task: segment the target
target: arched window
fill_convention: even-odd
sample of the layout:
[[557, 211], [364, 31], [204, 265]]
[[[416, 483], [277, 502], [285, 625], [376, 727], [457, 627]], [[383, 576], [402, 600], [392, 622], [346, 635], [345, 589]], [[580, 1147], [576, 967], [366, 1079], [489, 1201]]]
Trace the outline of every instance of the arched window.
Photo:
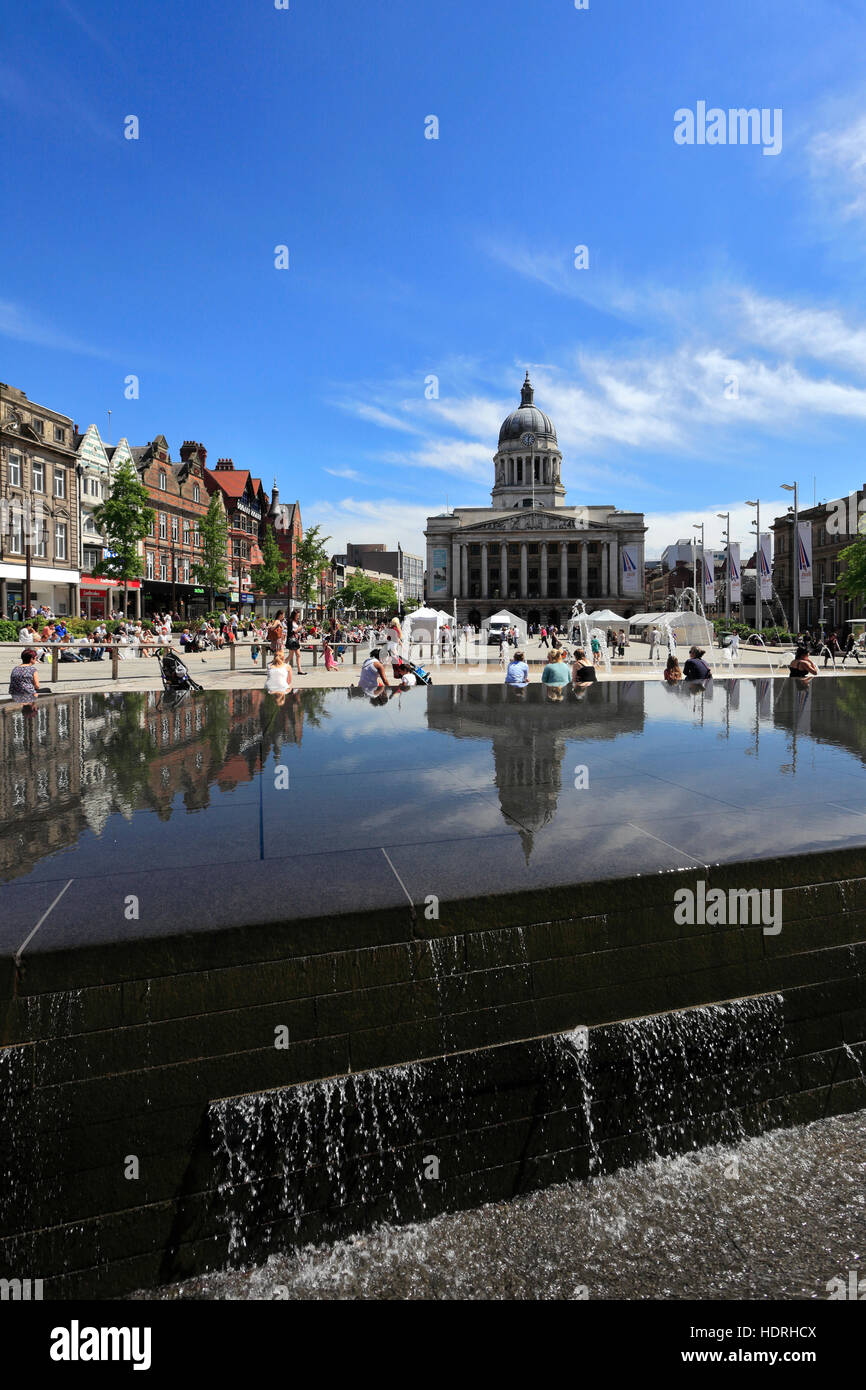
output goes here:
[[200, 489], [197, 483], [193, 485], [192, 496], [192, 500], [196, 503], [200, 501]]
[[164, 471], [160, 470], [159, 475], [159, 490], [166, 490], [166, 476]]

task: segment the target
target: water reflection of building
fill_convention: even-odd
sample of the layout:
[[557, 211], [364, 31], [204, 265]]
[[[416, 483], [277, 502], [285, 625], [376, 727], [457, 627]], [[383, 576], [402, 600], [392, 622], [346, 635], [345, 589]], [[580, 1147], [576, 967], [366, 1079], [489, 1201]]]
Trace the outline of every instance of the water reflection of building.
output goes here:
[[504, 820], [518, 832], [528, 861], [536, 835], [555, 818], [562, 781], [562, 769], [567, 745], [571, 742], [573, 753], [581, 740], [596, 742], [642, 731], [644, 721], [644, 690], [642, 682], [611, 682], [591, 687], [578, 698], [569, 687], [562, 702], [550, 702], [541, 686], [530, 686], [522, 696], [502, 685], [486, 686], [431, 687], [428, 692], [428, 727], [463, 738], [490, 742], [493, 756], [493, 778]]
[[27, 872], [37, 860], [74, 846], [87, 828], [100, 836], [113, 814], [130, 818], [135, 811], [150, 810], [166, 821], [177, 811], [179, 797], [186, 812], [208, 807], [213, 785], [225, 793], [254, 778], [271, 752], [277, 753], [284, 743], [301, 743], [306, 708], [315, 719], [321, 692], [310, 691], [279, 706], [261, 691], [213, 692], [173, 707], [155, 693], [90, 694], [41, 698], [32, 712], [11, 703], [0, 706], [0, 877], [8, 879]]

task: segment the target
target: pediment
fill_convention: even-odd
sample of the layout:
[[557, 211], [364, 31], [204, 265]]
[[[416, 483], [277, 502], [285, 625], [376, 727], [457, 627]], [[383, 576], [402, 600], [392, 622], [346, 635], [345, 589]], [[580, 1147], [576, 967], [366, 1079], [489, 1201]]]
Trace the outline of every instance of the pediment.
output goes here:
[[576, 530], [575, 518], [551, 512], [536, 510], [535, 511], [502, 512], [494, 519], [461, 527], [461, 534], [492, 532], [553, 531]]

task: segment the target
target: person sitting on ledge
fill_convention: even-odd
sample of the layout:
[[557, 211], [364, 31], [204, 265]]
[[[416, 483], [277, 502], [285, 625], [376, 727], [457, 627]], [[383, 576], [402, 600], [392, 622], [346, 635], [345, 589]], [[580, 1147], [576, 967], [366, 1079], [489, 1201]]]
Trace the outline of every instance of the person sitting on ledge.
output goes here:
[[817, 674], [817, 666], [808, 654], [806, 646], [798, 646], [793, 660], [789, 665], [789, 676], [799, 678], [810, 678]]
[[663, 672], [663, 679], [669, 683], [675, 683], [683, 680], [683, 674], [676, 656], [670, 655], [667, 659], [665, 670]]
[[562, 653], [558, 647], [551, 650], [548, 664], [544, 667], [541, 678], [542, 684], [548, 687], [557, 688], [561, 691], [570, 682], [570, 672]]
[[508, 665], [505, 680], [506, 685], [522, 690], [529, 685], [529, 670], [523, 651], [515, 651], [513, 658]]
[[577, 649], [575, 653], [574, 662], [572, 667], [571, 678], [574, 685], [585, 685], [597, 681], [594, 665], [588, 662], [584, 649]]
[[712, 676], [712, 670], [703, 659], [705, 654], [704, 650], [692, 645], [689, 654], [689, 658], [686, 662], [683, 669], [683, 677], [686, 681], [693, 680], [703, 680]]
[[39, 676], [35, 666], [37, 654], [33, 648], [27, 648], [21, 652], [21, 664], [13, 668], [10, 675], [9, 688], [9, 695], [11, 700], [26, 706], [34, 706], [39, 693]]

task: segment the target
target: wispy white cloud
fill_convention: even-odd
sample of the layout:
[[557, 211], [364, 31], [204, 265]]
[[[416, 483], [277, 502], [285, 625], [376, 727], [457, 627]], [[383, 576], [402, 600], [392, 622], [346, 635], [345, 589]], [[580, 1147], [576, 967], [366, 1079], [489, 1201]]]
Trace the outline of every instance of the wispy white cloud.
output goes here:
[[837, 212], [843, 219], [862, 218], [866, 215], [866, 116], [858, 114], [854, 118], [818, 132], [809, 143], [808, 152], [812, 177], [822, 188], [825, 195], [835, 203]]
[[350, 468], [334, 469], [325, 467], [323, 471], [335, 477], [348, 480], [359, 481], [363, 481], [362, 477], [357, 471]]
[[113, 355], [89, 343], [74, 338], [10, 301], [0, 301], [0, 336], [9, 338], [35, 346], [111, 360]]
[[429, 505], [408, 504], [398, 499], [387, 497], [363, 500], [348, 496], [335, 501], [320, 500], [305, 507], [305, 512], [321, 524], [323, 533], [332, 536], [328, 546], [330, 552], [336, 553], [345, 552], [347, 543], [382, 542], [390, 549], [396, 548], [398, 540], [407, 551], [423, 556], [426, 554], [423, 533], [431, 509]]

